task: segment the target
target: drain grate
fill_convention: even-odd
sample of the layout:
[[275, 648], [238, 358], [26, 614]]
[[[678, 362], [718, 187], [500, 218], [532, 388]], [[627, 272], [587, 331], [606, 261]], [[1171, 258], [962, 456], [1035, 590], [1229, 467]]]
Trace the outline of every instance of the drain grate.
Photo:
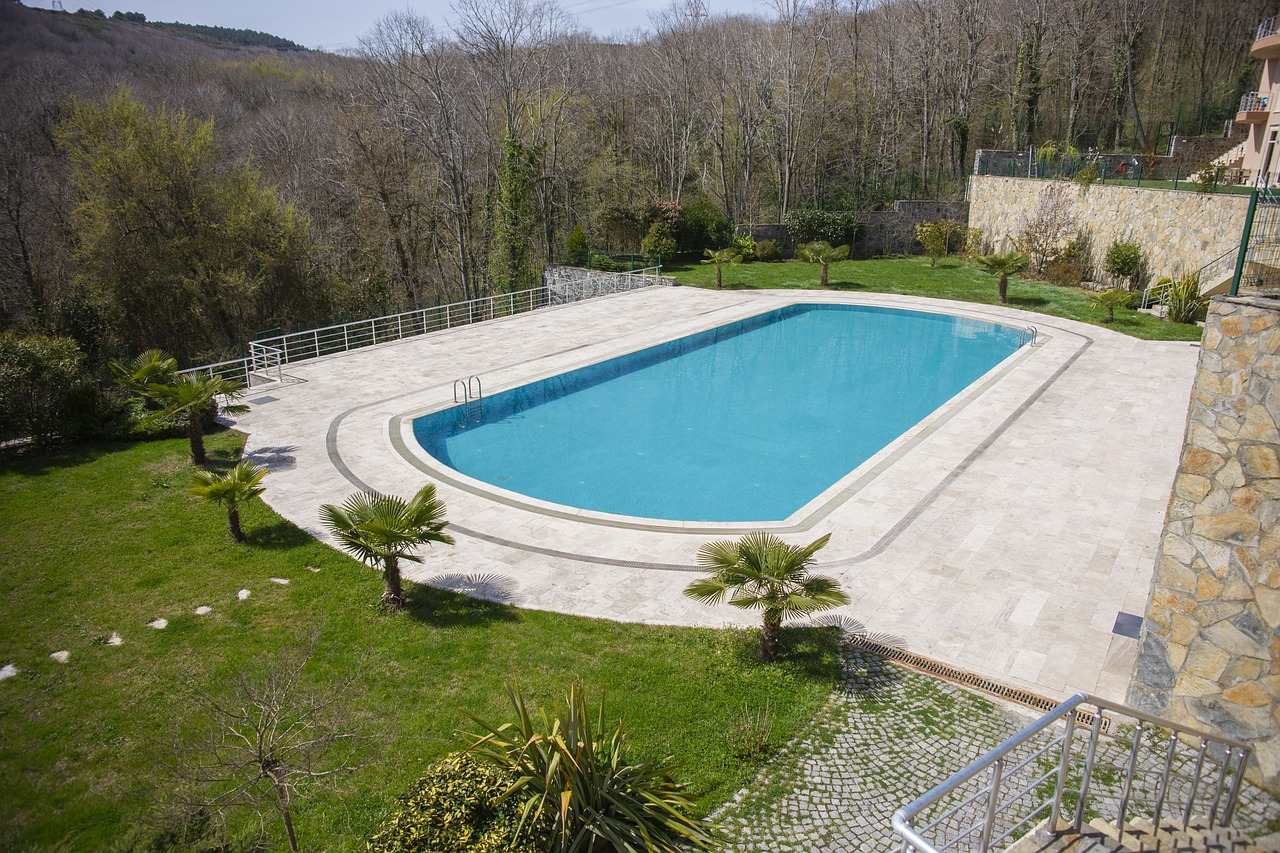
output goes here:
[[[1045, 712], [1053, 710], [1061, 702], [1026, 690], [1006, 685], [975, 673], [960, 669], [903, 649], [880, 643], [871, 638], [853, 634], [846, 637], [846, 642], [853, 646], [901, 664], [909, 668]], [[1077, 725], [1092, 726], [1096, 714], [1078, 709], [1076, 715]], [[1110, 733], [1111, 720], [1103, 715], [1101, 731]]]

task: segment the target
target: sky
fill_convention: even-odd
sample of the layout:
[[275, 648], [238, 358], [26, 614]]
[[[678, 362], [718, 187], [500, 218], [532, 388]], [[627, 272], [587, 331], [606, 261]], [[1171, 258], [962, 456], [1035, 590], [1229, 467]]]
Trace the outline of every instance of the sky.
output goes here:
[[[63, 7], [69, 12], [81, 7], [101, 9], [108, 15], [116, 11], [142, 12], [151, 21], [173, 21], [257, 30], [288, 39], [308, 47], [336, 51], [356, 48], [360, 38], [368, 33], [379, 18], [392, 11], [408, 9], [437, 23], [448, 23], [450, 0], [423, 0], [416, 2], [401, 0], [216, 0], [124, 0], [123, 4], [109, 0], [62, 0]], [[670, 0], [560, 0], [562, 9], [575, 16], [580, 25], [603, 37], [649, 28], [649, 15], [669, 5]], [[760, 11], [757, 0], [709, 0], [711, 14]], [[25, 6], [50, 9], [54, 0], [22, 0]]]

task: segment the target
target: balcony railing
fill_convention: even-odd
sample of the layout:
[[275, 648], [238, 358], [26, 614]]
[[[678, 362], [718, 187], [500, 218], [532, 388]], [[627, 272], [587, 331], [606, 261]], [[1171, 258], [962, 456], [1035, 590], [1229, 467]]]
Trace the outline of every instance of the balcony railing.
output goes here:
[[1266, 112], [1269, 108], [1269, 96], [1256, 92], [1245, 93], [1241, 100], [1238, 112], [1242, 113], [1249, 112]]
[[1264, 20], [1259, 24], [1255, 40], [1258, 41], [1267, 38], [1280, 32], [1280, 15], [1276, 15]]

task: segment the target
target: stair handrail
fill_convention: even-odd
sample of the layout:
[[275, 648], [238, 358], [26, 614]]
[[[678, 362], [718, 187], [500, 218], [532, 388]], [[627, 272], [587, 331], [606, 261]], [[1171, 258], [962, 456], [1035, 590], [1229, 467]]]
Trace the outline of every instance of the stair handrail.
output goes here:
[[[1079, 832], [1089, 794], [1089, 782], [1105, 711], [1139, 721], [1125, 777], [1120, 819], [1122, 829], [1136, 765], [1136, 757], [1143, 727], [1156, 726], [1173, 732], [1155, 809], [1158, 816], [1169, 793], [1168, 779], [1177, 743], [1182, 738], [1200, 739], [1200, 751], [1183, 820], [1186, 825], [1205, 769], [1203, 757], [1215, 745], [1225, 752], [1209, 822], [1230, 825], [1252, 748], [1246, 743], [1149, 714], [1083, 692], [1075, 694], [1019, 732], [894, 813], [890, 823], [901, 841], [900, 850], [924, 853], [943, 853], [980, 831], [977, 849], [983, 853], [997, 846], [1048, 808], [1056, 831], [1065, 793], [1079, 795], [1071, 827]], [[1059, 723], [1064, 720], [1064, 730], [1015, 766], [1018, 770], [1061, 745], [1057, 766], [1001, 801], [1001, 780], [1013, 776], [1005, 773], [1005, 763], [1022, 757], [1014, 752]], [[983, 819], [956, 833], [938, 847], [924, 835], [965, 807], [976, 804], [986, 794]], [[1053, 794], [1048, 800], [1032, 804], [1028, 814], [1017, 824], [997, 836], [994, 825], [996, 815], [1052, 779]], [[1085, 767], [1079, 791], [1068, 791], [1066, 785], [1077, 721], [1092, 722], [1084, 759]], [[915, 824], [924, 811], [991, 770], [991, 783], [920, 827]], [[1233, 775], [1225, 804], [1219, 803], [1229, 772]], [[1092, 713], [1082, 706], [1093, 706]]]
[[[1239, 250], [1238, 244], [1205, 264], [1193, 274], [1197, 279], [1202, 287], [1209, 282], [1216, 271], [1214, 267], [1221, 267], [1221, 272], [1234, 271], [1234, 267]], [[1161, 301], [1173, 287], [1175, 282], [1173, 278], [1169, 278], [1148, 286], [1143, 291], [1142, 308], [1148, 308], [1153, 304]]]

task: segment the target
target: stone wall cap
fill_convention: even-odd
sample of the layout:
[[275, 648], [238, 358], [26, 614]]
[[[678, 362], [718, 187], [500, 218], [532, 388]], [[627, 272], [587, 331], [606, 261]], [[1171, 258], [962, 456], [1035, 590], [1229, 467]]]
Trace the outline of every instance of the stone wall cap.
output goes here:
[[1280, 290], [1270, 291], [1235, 296], [1221, 295], [1211, 297], [1211, 301], [1239, 305], [1245, 305], [1272, 311], [1280, 312]]

